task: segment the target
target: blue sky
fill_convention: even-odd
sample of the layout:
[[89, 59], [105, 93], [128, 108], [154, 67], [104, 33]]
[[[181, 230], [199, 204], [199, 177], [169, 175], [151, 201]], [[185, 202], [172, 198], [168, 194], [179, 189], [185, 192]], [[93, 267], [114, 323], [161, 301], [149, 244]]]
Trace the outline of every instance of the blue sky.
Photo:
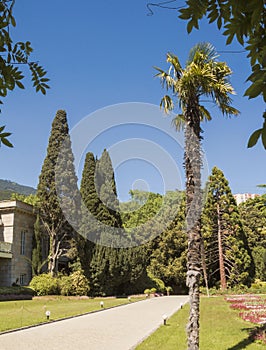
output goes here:
[[[39, 60], [48, 72], [51, 88], [46, 96], [34, 92], [27, 74], [25, 82], [26, 90], [17, 90], [9, 94], [5, 100], [0, 117], [0, 125], [7, 125], [7, 129], [13, 133], [11, 140], [15, 147], [11, 150], [1, 146], [0, 155], [2, 163], [0, 178], [13, 180], [19, 183], [36, 187], [45, 155], [52, 121], [57, 109], [66, 109], [70, 128], [75, 128], [85, 116], [90, 115], [92, 126], [98, 123], [98, 111], [112, 105], [138, 102], [143, 104], [158, 105], [164, 93], [158, 79], [154, 78], [155, 71], [153, 65], [166, 69], [165, 56], [168, 51], [175, 53], [184, 65], [191, 46], [202, 41], [207, 41], [213, 44], [219, 52], [243, 49], [235, 42], [230, 46], [225, 46], [225, 39], [215, 26], [202, 22], [199, 30], [187, 35], [185, 22], [178, 19], [176, 11], [154, 8], [154, 16], [147, 16], [146, 1], [141, 0], [91, 1], [80, 1], [76, 3], [60, 0], [47, 0], [43, 2], [33, 0], [17, 1], [14, 10], [17, 26], [12, 35], [16, 41], [31, 41], [34, 51], [33, 60]], [[231, 81], [237, 93], [233, 98], [235, 107], [241, 111], [240, 117], [229, 119], [223, 118], [213, 106], [209, 106], [214, 118], [209, 124], [203, 124], [204, 134], [203, 146], [209, 169], [217, 165], [225, 174], [234, 193], [262, 193], [255, 185], [266, 182], [266, 154], [260, 143], [252, 149], [245, 148], [250, 133], [262, 125], [262, 113], [264, 106], [262, 99], [249, 100], [242, 96], [248, 85], [245, 81], [250, 72], [249, 62], [245, 53], [221, 53], [220, 60], [226, 61], [234, 72]], [[133, 139], [142, 139], [134, 144], [139, 146], [143, 140], [154, 145], [154, 154], [160, 154], [158, 147], [164, 150], [177, 164], [178, 174], [173, 173], [172, 179], [165, 188], [162, 184], [166, 175], [162, 174], [166, 167], [160, 172], [153, 158], [148, 161], [134, 156], [116, 167], [116, 176], [119, 195], [122, 200], [126, 199], [128, 190], [134, 186], [158, 192], [183, 186], [182, 150], [177, 151], [176, 144], [169, 137], [150, 126], [141, 125], [139, 116], [137, 125], [124, 125], [106, 130], [95, 138], [86, 149], [94, 152], [99, 156], [105, 147], [119, 153], [118, 143], [125, 149], [126, 141]], [[161, 117], [166, 129], [171, 130], [170, 118]], [[82, 168], [82, 157], [77, 172], [80, 178]], [[122, 112], [120, 123], [126, 123], [127, 117], [123, 119]]]

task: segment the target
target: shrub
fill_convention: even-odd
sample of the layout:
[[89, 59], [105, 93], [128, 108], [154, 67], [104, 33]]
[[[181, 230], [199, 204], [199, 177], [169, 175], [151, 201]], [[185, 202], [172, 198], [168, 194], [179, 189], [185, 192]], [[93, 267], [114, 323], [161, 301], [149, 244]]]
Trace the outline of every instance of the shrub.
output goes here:
[[165, 289], [167, 293], [167, 295], [170, 295], [171, 292], [172, 294], [173, 290], [171, 286], [167, 286], [166, 288], [165, 286]]
[[59, 280], [60, 294], [63, 295], [69, 296], [70, 295], [87, 295], [90, 289], [89, 287], [89, 283], [82, 271], [79, 270], [74, 272], [71, 275], [67, 276], [61, 276]]
[[30, 287], [35, 291], [38, 296], [58, 294], [59, 290], [58, 281], [55, 277], [54, 279], [50, 274], [40, 274], [42, 275], [34, 276], [30, 283]]
[[156, 293], [157, 289], [156, 291], [156, 288], [151, 288], [150, 293], [152, 294]]
[[255, 283], [252, 283], [250, 289], [249, 287], [249, 292], [254, 293], [258, 293], [265, 294], [266, 292], [266, 282], [261, 281], [257, 279], [256, 278]]
[[16, 286], [18, 287], [0, 287], [0, 295], [34, 295], [34, 290], [30, 288], [21, 286]]
[[145, 295], [150, 295], [151, 291], [150, 289], [145, 289], [144, 292]]
[[72, 295], [87, 295], [90, 289], [89, 287], [89, 283], [82, 271], [75, 271], [69, 276], [71, 281], [72, 287]]
[[164, 293], [165, 291], [165, 286], [164, 282], [160, 279], [156, 277], [149, 271], [148, 271], [149, 285], [146, 286], [152, 289], [156, 289], [157, 293], [158, 292]]
[[59, 284], [60, 294], [66, 296], [72, 295], [72, 282], [70, 276], [63, 275], [59, 280]]

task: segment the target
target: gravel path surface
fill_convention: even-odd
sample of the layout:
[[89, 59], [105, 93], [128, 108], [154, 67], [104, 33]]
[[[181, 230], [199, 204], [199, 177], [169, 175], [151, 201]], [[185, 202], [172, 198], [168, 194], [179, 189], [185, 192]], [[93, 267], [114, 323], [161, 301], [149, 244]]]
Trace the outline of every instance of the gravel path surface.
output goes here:
[[188, 296], [167, 296], [163, 297], [158, 297], [121, 306], [112, 309], [102, 310], [98, 312], [69, 319], [51, 323], [10, 333], [0, 335], [0, 350], [69, 350], [128, 350], [132, 349], [156, 329], [163, 323], [162, 317], [164, 314], [169, 317], [179, 309], [181, 304], [185, 304], [188, 300]]

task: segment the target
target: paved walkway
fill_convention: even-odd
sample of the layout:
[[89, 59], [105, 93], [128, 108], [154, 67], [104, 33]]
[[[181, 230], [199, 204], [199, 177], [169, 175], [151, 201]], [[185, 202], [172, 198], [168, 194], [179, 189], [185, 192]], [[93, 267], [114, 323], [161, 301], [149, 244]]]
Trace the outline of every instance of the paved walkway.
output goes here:
[[163, 323], [162, 318], [163, 314], [170, 316], [178, 310], [180, 306], [188, 301], [188, 296], [168, 296], [154, 298], [90, 314], [78, 317], [51, 323], [10, 333], [0, 335], [0, 346], [1, 350], [64, 350], [72, 349], [79, 350], [127, 350], [134, 349], [137, 344], [149, 335]]

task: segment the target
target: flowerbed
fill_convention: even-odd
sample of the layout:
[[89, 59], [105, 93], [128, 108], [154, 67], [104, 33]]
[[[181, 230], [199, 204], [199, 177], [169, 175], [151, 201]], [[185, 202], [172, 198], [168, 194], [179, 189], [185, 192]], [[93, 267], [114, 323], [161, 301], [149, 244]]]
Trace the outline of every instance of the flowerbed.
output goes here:
[[253, 339], [260, 340], [266, 344], [266, 299], [259, 296], [248, 295], [235, 296], [227, 297], [226, 300], [231, 303], [230, 307], [237, 310], [241, 310], [239, 316], [244, 320], [256, 324], [260, 325], [253, 330], [250, 335]]

